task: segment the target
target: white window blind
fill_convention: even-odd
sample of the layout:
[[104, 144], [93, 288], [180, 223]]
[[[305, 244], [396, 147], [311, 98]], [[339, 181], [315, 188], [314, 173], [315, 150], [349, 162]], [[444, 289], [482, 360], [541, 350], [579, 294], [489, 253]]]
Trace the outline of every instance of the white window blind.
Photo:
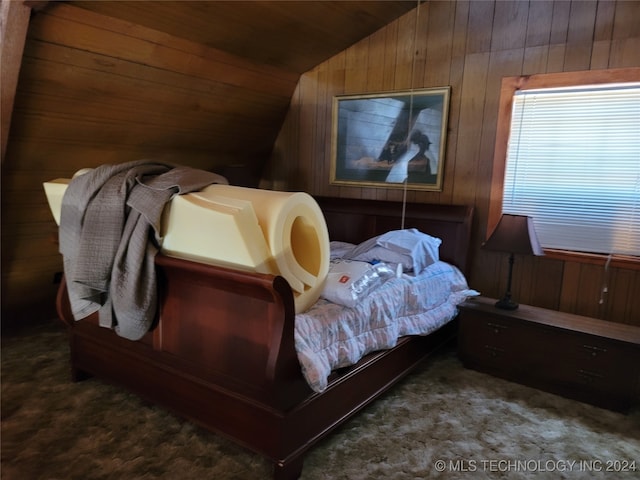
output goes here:
[[640, 256], [640, 83], [569, 88], [519, 91], [514, 98], [504, 186], [503, 212], [533, 216], [537, 234], [543, 247], [583, 252]]

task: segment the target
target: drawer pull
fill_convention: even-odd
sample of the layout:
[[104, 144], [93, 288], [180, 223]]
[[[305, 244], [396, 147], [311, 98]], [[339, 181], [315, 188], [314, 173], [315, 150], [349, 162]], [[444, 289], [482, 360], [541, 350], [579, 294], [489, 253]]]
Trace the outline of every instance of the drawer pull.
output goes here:
[[606, 353], [608, 349], [595, 346], [584, 344], [583, 347], [584, 348], [591, 353], [591, 356], [594, 357], [598, 355], [599, 354]]
[[597, 372], [586, 370], [581, 369], [577, 371], [579, 376], [580, 377], [587, 383], [592, 383], [594, 380], [603, 378], [603, 375]]
[[503, 325], [491, 322], [487, 322], [487, 326], [492, 329], [493, 329], [494, 333], [499, 333], [503, 330], [506, 330], [508, 327], [505, 325]]
[[499, 356], [503, 354], [504, 353], [504, 349], [503, 349], [489, 345], [485, 345], [484, 347], [487, 352], [488, 352], [490, 356], [494, 358]]

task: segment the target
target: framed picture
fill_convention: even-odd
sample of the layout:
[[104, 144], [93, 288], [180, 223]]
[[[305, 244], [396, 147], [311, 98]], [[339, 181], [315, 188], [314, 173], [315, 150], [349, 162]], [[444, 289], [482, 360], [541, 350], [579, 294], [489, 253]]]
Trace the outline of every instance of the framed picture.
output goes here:
[[450, 86], [401, 92], [375, 94], [335, 96], [333, 100], [332, 130], [331, 184], [380, 187], [404, 188], [405, 181], [407, 189], [442, 191], [444, 158], [449, 106]]

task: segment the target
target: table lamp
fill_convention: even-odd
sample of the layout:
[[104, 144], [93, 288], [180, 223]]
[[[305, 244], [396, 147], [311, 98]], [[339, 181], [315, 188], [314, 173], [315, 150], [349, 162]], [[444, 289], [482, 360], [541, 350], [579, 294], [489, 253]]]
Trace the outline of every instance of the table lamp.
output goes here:
[[507, 287], [504, 297], [496, 302], [495, 307], [508, 310], [514, 310], [518, 308], [518, 303], [514, 302], [511, 297], [511, 289], [512, 273], [514, 261], [514, 254], [524, 254], [540, 256], [544, 254], [543, 250], [539, 243], [535, 230], [532, 217], [521, 215], [503, 214], [500, 220], [488, 239], [481, 247], [490, 250], [510, 253]]

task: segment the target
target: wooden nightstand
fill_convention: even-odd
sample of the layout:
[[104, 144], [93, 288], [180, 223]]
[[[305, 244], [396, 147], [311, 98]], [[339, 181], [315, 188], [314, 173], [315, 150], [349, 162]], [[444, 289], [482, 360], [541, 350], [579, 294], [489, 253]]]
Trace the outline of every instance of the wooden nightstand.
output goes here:
[[546, 309], [523, 305], [514, 311], [501, 310], [493, 306], [496, 300], [484, 297], [476, 297], [460, 305], [458, 348], [458, 353], [465, 366], [503, 378], [571, 398], [615, 410], [625, 410], [640, 402], [640, 327], [605, 321]]

